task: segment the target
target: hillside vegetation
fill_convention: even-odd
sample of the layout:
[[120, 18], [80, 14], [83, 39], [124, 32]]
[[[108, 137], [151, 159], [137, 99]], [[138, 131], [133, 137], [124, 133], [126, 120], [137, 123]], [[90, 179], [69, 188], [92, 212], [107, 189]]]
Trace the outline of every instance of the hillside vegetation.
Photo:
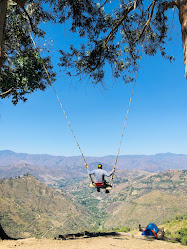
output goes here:
[[32, 176], [25, 176], [21, 178], [1, 180], [0, 183], [0, 211], [1, 225], [10, 237], [31, 237], [35, 236], [40, 237], [44, 236], [47, 237], [53, 237], [62, 233], [75, 232], [87, 229], [90, 225], [94, 226], [94, 223], [91, 217], [84, 207], [75, 204], [72, 198], [69, 197], [59, 190], [55, 190], [41, 183]]
[[177, 214], [183, 214], [187, 213], [187, 171], [170, 170], [165, 172], [164, 172], [150, 176], [140, 179], [135, 182], [130, 184], [119, 192], [114, 194], [110, 201], [111, 202], [115, 201], [118, 205], [111, 209], [111, 206], [107, 207], [106, 211], [110, 210], [111, 215], [105, 224], [106, 227], [109, 228], [117, 226], [127, 226], [134, 227], [138, 224], [145, 226], [150, 222], [161, 224], [164, 220], [168, 219], [172, 219]]
[[171, 219], [178, 214], [187, 214], [187, 171], [183, 170], [170, 170], [157, 174], [152, 174], [139, 171], [126, 172], [126, 177], [123, 176], [121, 171], [121, 177], [114, 178], [114, 183], [117, 182], [116, 186], [108, 196], [103, 191], [99, 194], [93, 189], [85, 189], [85, 183], [79, 183], [72, 186], [67, 186], [65, 189], [71, 192], [81, 204], [89, 207], [92, 211], [97, 213], [100, 217], [100, 225], [102, 229], [114, 229], [117, 227], [121, 228], [125, 226], [130, 227], [138, 227], [138, 223], [146, 226], [149, 222], [153, 222], [159, 225], [167, 219]]
[[73, 182], [63, 179], [56, 180], [53, 188], [47, 186], [37, 180], [31, 175], [13, 179], [0, 180], [0, 204], [1, 224], [9, 236], [14, 237], [30, 237], [35, 236], [40, 237], [54, 237], [63, 234], [87, 230], [92, 231], [119, 230], [124, 228], [137, 228], [139, 224], [146, 226], [149, 222], [153, 222], [160, 226], [164, 221], [173, 219], [177, 215], [183, 215], [187, 214], [187, 171], [183, 170], [169, 170], [158, 174], [137, 170], [128, 171], [120, 170], [114, 179], [115, 187], [110, 194], [106, 194], [102, 190], [99, 194], [95, 188], [89, 188], [89, 179], [84, 179], [83, 181]]
[[167, 220], [163, 225], [165, 229], [165, 235], [169, 237], [170, 238], [174, 238], [179, 240], [182, 244], [187, 245], [187, 215], [178, 215], [172, 220]]

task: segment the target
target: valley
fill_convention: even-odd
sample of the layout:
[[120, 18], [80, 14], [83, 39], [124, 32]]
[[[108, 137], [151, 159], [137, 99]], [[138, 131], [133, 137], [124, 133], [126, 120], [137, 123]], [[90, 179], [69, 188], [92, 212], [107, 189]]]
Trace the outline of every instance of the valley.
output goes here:
[[[64, 160], [55, 158], [59, 162], [54, 165], [54, 157], [40, 155], [36, 157], [32, 155], [25, 155], [8, 152], [7, 156], [5, 152], [0, 154], [0, 222], [5, 232], [12, 238], [54, 238], [61, 234], [73, 233], [85, 231], [121, 231], [126, 232], [138, 229], [138, 225], [146, 226], [150, 222], [156, 223], [159, 226], [169, 220], [172, 220], [179, 216], [185, 216], [187, 213], [187, 173], [182, 163], [180, 169], [170, 169], [158, 171], [158, 166], [155, 172], [150, 165], [151, 170], [147, 171], [139, 168], [131, 169], [123, 169], [127, 166], [119, 165], [113, 180], [114, 188], [107, 195], [103, 190], [99, 194], [95, 188], [89, 188], [90, 182], [85, 169], [77, 158], [64, 158], [67, 164], [61, 165]], [[108, 161], [110, 157], [105, 158], [104, 168], [109, 171], [112, 167], [112, 161]], [[165, 165], [168, 158], [181, 156], [166, 154], [163, 160]], [[91, 168], [97, 167], [98, 159], [92, 159]], [[10, 154], [14, 157], [5, 160]], [[137, 160], [144, 158], [139, 156]], [[183, 161], [185, 156], [181, 155]], [[18, 161], [14, 164], [12, 160]]]

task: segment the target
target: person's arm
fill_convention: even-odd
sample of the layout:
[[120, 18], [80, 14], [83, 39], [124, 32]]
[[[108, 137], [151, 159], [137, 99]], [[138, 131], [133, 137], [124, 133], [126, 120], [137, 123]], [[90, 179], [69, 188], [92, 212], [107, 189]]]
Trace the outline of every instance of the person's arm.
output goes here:
[[89, 171], [88, 166], [89, 165], [86, 165], [87, 171], [88, 174], [91, 175], [95, 174], [95, 170], [91, 171]]
[[89, 175], [94, 175], [95, 174], [95, 170], [91, 171], [87, 170]]
[[104, 175], [108, 177], [109, 177], [114, 174], [115, 170], [114, 168], [112, 171], [108, 173], [105, 171]]

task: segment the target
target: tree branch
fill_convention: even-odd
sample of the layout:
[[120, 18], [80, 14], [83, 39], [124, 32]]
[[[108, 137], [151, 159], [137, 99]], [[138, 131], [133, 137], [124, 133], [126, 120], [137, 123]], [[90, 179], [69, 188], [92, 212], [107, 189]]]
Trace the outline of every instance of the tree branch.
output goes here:
[[2, 66], [4, 61], [3, 57], [4, 51], [4, 46], [5, 32], [6, 20], [6, 16], [8, 0], [3, 0], [3, 1], [1, 0], [0, 3], [0, 72], [1, 74]]
[[12, 88], [11, 88], [5, 92], [1, 93], [0, 92], [0, 96], [6, 95], [8, 93], [14, 89]]
[[22, 8], [28, 19], [31, 27], [32, 32], [35, 34], [34, 27], [32, 20], [30, 16], [23, 5], [23, 7], [19, 6]]
[[137, 0], [133, 5], [132, 3], [131, 7], [127, 8], [123, 11], [123, 13], [122, 17], [117, 24], [113, 28], [109, 34], [106, 39], [105, 45], [107, 45], [107, 44], [112, 36], [113, 36], [114, 33], [117, 32], [117, 31], [119, 27], [125, 19], [130, 12], [138, 7], [138, 6], [141, 1], [142, 0]]
[[105, 0], [104, 4], [99, 8], [105, 7], [103, 6], [110, 0]]
[[12, 0], [16, 3], [18, 3], [16, 4], [22, 8], [24, 8], [25, 4], [27, 1], [28, 0]]
[[156, 0], [153, 0], [152, 5], [152, 7], [151, 12], [147, 21], [145, 24], [139, 37], [137, 41], [136, 39], [136, 42], [141, 39], [144, 33], [146, 28], [149, 24], [152, 18], [154, 10]]
[[23, 10], [29, 21], [29, 23], [31, 27], [32, 32], [35, 34], [34, 27], [32, 20], [30, 16], [25, 8], [25, 6], [26, 0], [25, 1], [15, 0], [14, 1], [16, 4], [18, 6]]
[[177, 1], [173, 1], [168, 3], [166, 2], [162, 3], [164, 4], [164, 11], [165, 11], [169, 8], [173, 8], [175, 6], [179, 7], [178, 4], [178, 2]]

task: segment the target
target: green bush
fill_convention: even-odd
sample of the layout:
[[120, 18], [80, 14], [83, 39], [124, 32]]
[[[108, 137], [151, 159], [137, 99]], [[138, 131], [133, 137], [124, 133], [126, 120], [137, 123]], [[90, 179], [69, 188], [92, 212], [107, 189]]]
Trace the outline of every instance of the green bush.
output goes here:
[[187, 245], [187, 236], [183, 236], [185, 237], [182, 237], [181, 242], [183, 245]]
[[130, 230], [130, 228], [125, 226], [121, 228], [117, 227], [114, 229], [116, 232], [129, 232]]
[[187, 228], [182, 228], [177, 232], [179, 233], [181, 237], [186, 236], [187, 236]]
[[130, 230], [130, 228], [128, 227], [122, 227], [120, 230], [120, 232], [129, 232]]
[[187, 228], [184, 228], [180, 229], [178, 232], [177, 230], [177, 235], [179, 236], [177, 236], [180, 241], [183, 245], [187, 245]]

